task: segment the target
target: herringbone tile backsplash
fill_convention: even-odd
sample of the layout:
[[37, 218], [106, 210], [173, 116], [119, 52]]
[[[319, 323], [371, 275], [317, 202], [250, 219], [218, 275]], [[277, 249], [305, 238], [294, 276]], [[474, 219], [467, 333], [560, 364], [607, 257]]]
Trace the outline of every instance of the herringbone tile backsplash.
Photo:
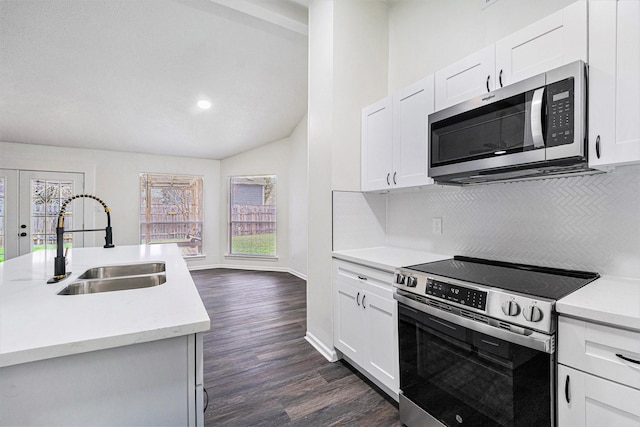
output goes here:
[[[494, 184], [460, 188], [435, 186], [426, 190], [402, 193], [388, 193], [387, 198], [386, 227], [386, 244], [449, 254], [458, 254], [531, 264], [596, 271], [602, 274], [640, 277], [640, 166], [629, 166], [604, 174]], [[443, 234], [437, 235], [432, 232], [432, 220], [435, 216], [443, 219]]]

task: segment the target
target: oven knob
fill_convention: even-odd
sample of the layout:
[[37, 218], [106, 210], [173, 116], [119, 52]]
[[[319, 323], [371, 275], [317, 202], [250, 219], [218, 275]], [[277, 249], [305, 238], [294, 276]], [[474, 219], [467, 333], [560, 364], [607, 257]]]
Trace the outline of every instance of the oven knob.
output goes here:
[[405, 276], [401, 274], [398, 273], [396, 276], [396, 283], [399, 284], [404, 284], [405, 282]]
[[417, 285], [417, 278], [413, 277], [408, 277], [407, 280], [407, 286], [412, 287], [416, 287]]
[[505, 301], [502, 305], [502, 310], [505, 315], [510, 316], [517, 316], [520, 312], [520, 306], [515, 301], [509, 300], [510, 301]]
[[542, 311], [538, 308], [534, 306], [529, 306], [524, 308], [523, 312], [523, 316], [524, 316], [526, 320], [533, 322], [537, 322], [541, 320], [543, 316]]

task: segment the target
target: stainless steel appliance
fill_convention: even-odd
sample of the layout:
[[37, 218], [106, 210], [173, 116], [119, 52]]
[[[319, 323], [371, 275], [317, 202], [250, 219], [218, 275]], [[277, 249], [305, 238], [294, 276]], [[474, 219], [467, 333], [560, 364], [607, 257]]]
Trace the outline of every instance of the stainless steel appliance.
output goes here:
[[598, 172], [588, 167], [586, 121], [587, 102], [586, 83], [586, 64], [581, 60], [496, 90], [476, 98], [428, 115], [428, 129], [430, 154], [428, 173], [437, 182], [461, 185], [548, 175], [574, 173], [593, 173]]
[[394, 298], [398, 301], [400, 374], [400, 419], [407, 426], [539, 427], [555, 425], [555, 338], [556, 326], [555, 301], [599, 277], [597, 273], [564, 270], [457, 256], [450, 259], [401, 268], [396, 271]]

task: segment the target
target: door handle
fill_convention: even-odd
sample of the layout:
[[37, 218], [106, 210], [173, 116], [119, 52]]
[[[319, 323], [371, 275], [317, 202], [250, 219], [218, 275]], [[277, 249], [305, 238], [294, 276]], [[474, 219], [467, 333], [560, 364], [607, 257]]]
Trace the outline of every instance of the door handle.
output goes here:
[[569, 375], [566, 376], [565, 387], [565, 398], [567, 403], [570, 403], [571, 399], [570, 398], [570, 379]]
[[544, 88], [539, 88], [534, 91], [533, 97], [531, 103], [531, 111], [530, 115], [531, 123], [531, 131], [533, 144], [535, 148], [544, 148], [545, 144], [542, 124], [543, 102]]

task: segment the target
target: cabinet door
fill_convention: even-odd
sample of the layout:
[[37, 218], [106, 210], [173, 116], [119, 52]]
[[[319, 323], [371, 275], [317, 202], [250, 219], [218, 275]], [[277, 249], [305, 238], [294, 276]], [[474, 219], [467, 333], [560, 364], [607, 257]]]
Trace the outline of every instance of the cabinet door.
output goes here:
[[334, 264], [334, 346], [350, 359], [357, 363], [361, 363], [362, 355], [362, 348], [364, 340], [362, 332], [363, 328], [362, 298], [364, 294], [356, 281], [340, 274], [338, 269]]
[[390, 292], [387, 299], [367, 291], [362, 302], [364, 311], [364, 331], [366, 344], [366, 356], [365, 369], [373, 375], [396, 394], [399, 388], [398, 367], [399, 362], [398, 353], [397, 310], [397, 305]]
[[590, 2], [589, 25], [589, 163], [591, 167], [607, 170], [612, 166], [640, 162], [640, 83], [640, 5], [639, 0], [594, 0]]
[[434, 77], [431, 75], [402, 90], [393, 94], [393, 170], [392, 181], [395, 187], [406, 187], [432, 184], [433, 180], [428, 177], [427, 172], [428, 157], [427, 136], [427, 116], [434, 111]]
[[438, 110], [451, 106], [495, 89], [494, 73], [495, 71], [495, 50], [494, 45], [492, 45], [440, 70], [435, 73], [435, 108]]
[[392, 124], [391, 97], [387, 97], [363, 109], [361, 121], [361, 191], [372, 191], [386, 189], [391, 186], [392, 158]]
[[579, 1], [522, 29], [505, 38], [498, 41], [495, 48], [496, 62], [496, 72], [497, 87], [502, 87], [507, 85], [550, 70], [577, 60], [587, 61], [587, 1]]
[[557, 391], [558, 425], [562, 427], [600, 427], [604, 426], [627, 427], [640, 427], [640, 391], [571, 368], [560, 364], [558, 368], [558, 387]]

